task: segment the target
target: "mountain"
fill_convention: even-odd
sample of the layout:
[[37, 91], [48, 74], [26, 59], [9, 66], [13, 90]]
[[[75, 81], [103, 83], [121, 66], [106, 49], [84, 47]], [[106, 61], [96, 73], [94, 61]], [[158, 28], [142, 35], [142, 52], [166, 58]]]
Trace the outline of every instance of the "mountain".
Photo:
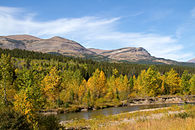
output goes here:
[[195, 63], [195, 58], [192, 59], [187, 62], [194, 63]]
[[108, 50], [92, 49], [88, 49], [91, 51], [96, 52], [96, 53], [107, 57], [111, 59], [120, 60], [135, 61], [147, 59], [147, 60], [151, 60], [152, 58], [152, 57], [145, 49], [141, 47], [137, 48], [133, 47], [129, 47], [125, 48], [122, 48], [114, 50]]
[[108, 58], [115, 60], [121, 61], [138, 62], [152, 63], [150, 62], [158, 63], [173, 64], [176, 62], [174, 61], [161, 58], [157, 58], [153, 56], [151, 56], [151, 54], [145, 49], [141, 47], [138, 48], [134, 47], [125, 47], [127, 48], [123, 48], [112, 50], [103, 50], [99, 49], [89, 48], [89, 50], [96, 53], [97, 54], [102, 55]]
[[105, 50], [90, 48], [88, 49], [83, 46], [77, 42], [60, 37], [56, 36], [48, 39], [43, 39], [29, 35], [11, 35], [9, 36], [0, 36], [0, 48], [7, 49], [11, 49], [11, 50], [16, 48], [45, 53], [59, 54], [68, 56], [83, 57], [93, 59], [100, 61], [121, 62], [133, 62], [142, 63], [147, 64], [145, 63], [152, 64], [181, 64], [188, 65], [188, 64], [192, 65], [192, 63], [185, 63], [177, 62], [172, 60], [168, 60], [163, 58], [157, 58], [153, 56], [145, 49], [141, 47], [137, 48], [133, 47], [129, 47], [112, 50]]
[[41, 39], [33, 36], [27, 35], [12, 35], [10, 36], [1, 36], [0, 39], [0, 46], [1, 48], [14, 49], [16, 48], [21, 49], [46, 53], [56, 53], [71, 56], [77, 56], [82, 57], [85, 55], [96, 55], [96, 53], [92, 52], [84, 47], [78, 43], [74, 41], [70, 40], [60, 37], [53, 37], [49, 39]]

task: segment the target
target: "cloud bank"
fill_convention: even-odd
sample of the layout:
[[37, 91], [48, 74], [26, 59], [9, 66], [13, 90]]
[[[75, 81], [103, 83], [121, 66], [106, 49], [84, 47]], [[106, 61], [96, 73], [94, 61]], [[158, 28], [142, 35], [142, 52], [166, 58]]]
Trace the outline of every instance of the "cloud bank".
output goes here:
[[147, 49], [153, 56], [171, 59], [180, 61], [184, 59], [188, 59], [192, 57], [192, 54], [188, 53], [182, 53], [183, 46], [180, 44], [178, 44], [178, 39], [174, 38], [171, 36], [163, 36], [158, 34], [139, 32], [140, 33], [130, 32], [123, 32], [117, 29], [117, 25], [120, 24], [120, 20], [123, 20], [119, 17], [115, 18], [105, 18], [95, 17], [87, 16], [89, 17], [71, 18], [62, 18], [54, 20], [42, 22], [35, 19], [33, 13], [29, 13], [24, 10], [20, 8], [4, 7], [0, 6], [0, 35], [28, 34], [43, 38], [48, 38], [54, 36], [60, 36], [77, 41], [83, 45], [88, 48], [90, 47], [94, 48], [107, 49], [113, 49], [125, 47], [143, 47]]

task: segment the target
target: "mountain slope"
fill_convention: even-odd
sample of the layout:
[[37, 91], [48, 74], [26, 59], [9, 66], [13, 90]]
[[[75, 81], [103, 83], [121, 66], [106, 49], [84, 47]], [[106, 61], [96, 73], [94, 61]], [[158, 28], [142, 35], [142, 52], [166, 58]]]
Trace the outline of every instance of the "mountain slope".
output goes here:
[[187, 62], [194, 63], [195, 63], [195, 58], [192, 59]]
[[162, 58], [157, 58], [151, 55], [148, 51], [141, 47], [137, 48], [133, 47], [129, 47], [112, 50], [106, 50], [96, 49], [92, 48], [88, 49], [84, 47], [78, 43], [74, 41], [70, 40], [60, 37], [56, 36], [48, 39], [43, 39], [39, 38], [29, 35], [12, 35], [8, 36], [0, 36], [0, 48], [7, 49], [11, 49], [11, 50], [16, 48], [45, 53], [49, 53], [60, 54], [64, 55], [69, 56], [83, 57], [93, 59], [100, 61], [121, 62], [134, 62], [148, 64], [173, 64], [186, 65], [190, 64], [191, 67], [192, 63], [182, 63], [171, 60], [169, 60]]
[[3, 48], [11, 49], [15, 49], [15, 48], [28, 50], [41, 52], [46, 53], [57, 53], [65, 55], [74, 56], [79, 56], [81, 57], [85, 55], [96, 55], [95, 53], [90, 51], [78, 43], [74, 41], [59, 37], [53, 37], [49, 39], [41, 39], [33, 36], [27, 35], [13, 35], [9, 36], [1, 36], [0, 39], [0, 47]]
[[176, 62], [174, 61], [161, 58], [157, 58], [153, 56], [151, 56], [151, 55], [148, 51], [141, 47], [137, 48], [133, 47], [125, 47], [127, 48], [123, 48], [112, 50], [103, 50], [91, 48], [89, 48], [89, 50], [94, 52], [100, 55], [106, 56], [108, 58], [121, 61], [138, 62], [147, 63], [145, 62], [150, 63], [154, 62], [157, 63], [173, 64]]
[[152, 57], [144, 48], [138, 47], [140, 48], [130, 47], [126, 47], [128, 48], [124, 48], [113, 50], [104, 50], [106, 51], [100, 50], [102, 51], [98, 50], [98, 53], [97, 50], [89, 49], [89, 50], [93, 51], [99, 54], [107, 57], [112, 59], [119, 60], [135, 61], [147, 59], [147, 60], [151, 60], [152, 58]]

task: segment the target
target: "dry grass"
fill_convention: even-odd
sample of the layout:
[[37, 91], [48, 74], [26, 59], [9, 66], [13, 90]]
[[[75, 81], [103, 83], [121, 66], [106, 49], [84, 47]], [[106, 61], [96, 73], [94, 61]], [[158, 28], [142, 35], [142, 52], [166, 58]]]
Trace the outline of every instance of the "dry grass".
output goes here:
[[149, 120], [141, 122], [131, 123], [124, 123], [107, 127], [102, 128], [98, 128], [98, 129], [105, 130], [195, 130], [195, 119], [193, 118], [188, 118], [184, 119], [180, 118], [162, 118], [164, 119], [156, 120]]
[[195, 106], [191, 105], [188, 105], [184, 106], [179, 106], [181, 107], [175, 106], [167, 108], [150, 109], [126, 113], [122, 113], [117, 115], [105, 116], [98, 116], [95, 118], [88, 120], [82, 119], [78, 120], [74, 120], [70, 122], [63, 124], [64, 127], [69, 128], [85, 128], [85, 127], [93, 129], [104, 130], [195, 130]]

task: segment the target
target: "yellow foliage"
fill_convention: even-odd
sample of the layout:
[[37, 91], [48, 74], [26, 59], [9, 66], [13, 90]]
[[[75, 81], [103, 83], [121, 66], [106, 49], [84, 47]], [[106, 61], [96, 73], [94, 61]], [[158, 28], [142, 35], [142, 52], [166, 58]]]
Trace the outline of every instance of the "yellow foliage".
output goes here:
[[49, 74], [46, 75], [42, 82], [42, 90], [44, 93], [48, 98], [48, 100], [53, 102], [58, 98], [60, 87], [60, 80], [61, 80], [57, 70], [54, 66], [50, 71]]
[[166, 83], [168, 86], [170, 90], [170, 94], [175, 94], [180, 91], [181, 87], [180, 89], [180, 84], [181, 80], [178, 74], [179, 73], [176, 73], [172, 68], [170, 71], [166, 73]]
[[87, 83], [85, 79], [84, 79], [81, 84], [79, 88], [78, 93], [79, 100], [82, 104], [82, 100], [85, 95], [86, 91], [86, 87]]
[[15, 101], [14, 102], [14, 109], [18, 112], [19, 112], [27, 117], [27, 121], [30, 123], [33, 123], [34, 114], [34, 110], [33, 105], [31, 101], [27, 96], [27, 93], [25, 91], [21, 90], [20, 93], [16, 94], [14, 97]]
[[93, 75], [94, 76], [90, 77], [87, 83], [88, 88], [89, 88], [92, 93], [92, 96], [95, 98], [99, 98], [104, 96], [106, 91], [106, 79], [105, 75], [103, 71], [100, 72], [98, 68]]

